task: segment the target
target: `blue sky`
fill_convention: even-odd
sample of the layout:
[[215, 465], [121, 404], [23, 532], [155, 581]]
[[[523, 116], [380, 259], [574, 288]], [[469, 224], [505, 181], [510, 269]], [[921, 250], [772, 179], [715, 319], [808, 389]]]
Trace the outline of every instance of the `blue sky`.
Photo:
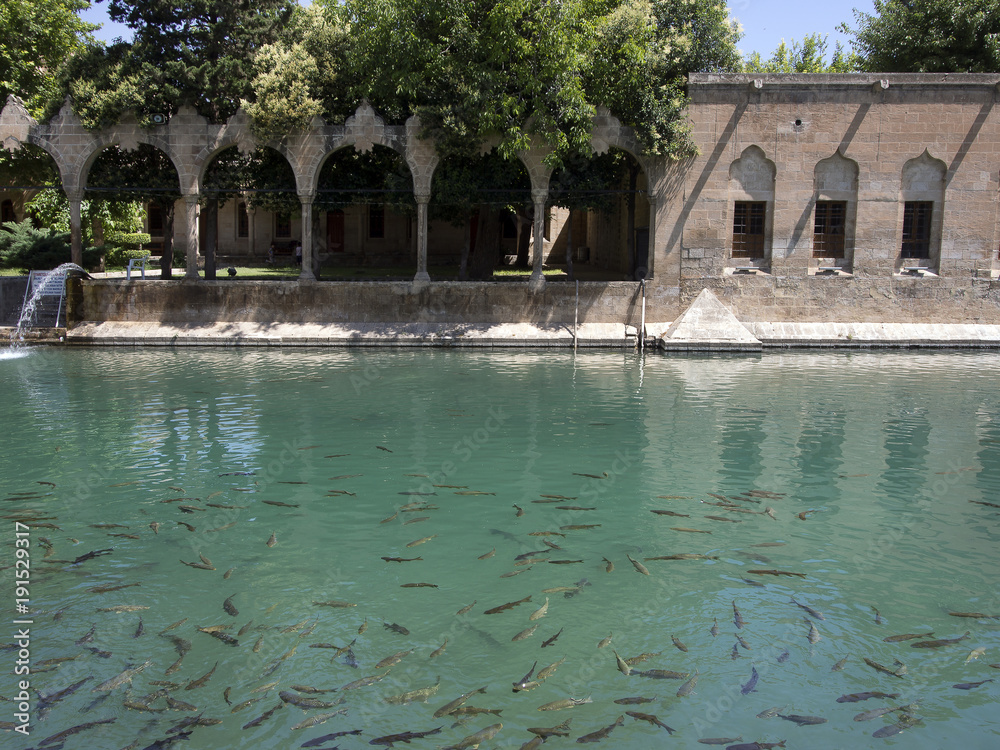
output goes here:
[[[869, 13], [873, 12], [873, 0], [832, 0], [816, 3], [799, 0], [734, 0], [730, 4], [731, 15], [740, 21], [746, 35], [738, 46], [746, 54], [756, 51], [766, 58], [778, 45], [781, 41], [800, 40], [808, 33], [827, 34], [830, 52], [838, 39], [847, 47], [847, 40], [835, 30], [842, 21], [854, 26], [853, 8]], [[81, 15], [91, 23], [100, 23], [104, 25], [97, 33], [98, 38], [109, 41], [119, 36], [128, 37], [128, 31], [126, 27], [111, 23], [107, 18], [106, 3], [92, 3], [92, 7]]]

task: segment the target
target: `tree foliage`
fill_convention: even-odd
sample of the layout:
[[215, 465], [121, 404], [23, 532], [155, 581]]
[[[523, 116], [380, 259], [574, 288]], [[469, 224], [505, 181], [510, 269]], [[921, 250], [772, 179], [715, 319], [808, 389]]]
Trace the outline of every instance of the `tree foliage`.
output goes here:
[[40, 116], [47, 101], [58, 95], [56, 73], [60, 66], [76, 51], [92, 40], [91, 34], [97, 27], [82, 21], [77, 12], [90, 6], [88, 0], [5, 0], [0, 5], [0, 107], [11, 93], [20, 97], [32, 114]]
[[857, 71], [862, 61], [853, 53], [846, 53], [839, 41], [835, 46], [831, 61], [827, 62], [828, 43], [826, 35], [812, 34], [805, 36], [801, 43], [794, 39], [789, 46], [783, 40], [766, 61], [756, 51], [744, 60], [743, 67], [745, 73], [845, 73]]
[[975, 73], [1000, 72], [1000, 5], [994, 0], [874, 0], [874, 15], [855, 10], [856, 29], [843, 24], [840, 30], [853, 36], [851, 44], [860, 58], [862, 70], [874, 72], [960, 72]]

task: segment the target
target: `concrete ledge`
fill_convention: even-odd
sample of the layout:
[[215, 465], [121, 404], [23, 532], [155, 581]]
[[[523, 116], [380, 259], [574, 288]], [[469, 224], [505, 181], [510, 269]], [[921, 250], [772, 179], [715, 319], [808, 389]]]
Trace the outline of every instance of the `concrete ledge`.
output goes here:
[[[416, 323], [363, 323], [355, 324], [289, 323], [267, 324], [240, 322], [227, 322], [201, 325], [185, 324], [104, 321], [80, 323], [72, 327], [66, 335], [66, 342], [72, 344], [119, 346], [420, 346], [457, 347], [572, 347], [574, 343], [572, 327], [557, 325], [508, 324], [476, 325]], [[624, 325], [587, 323], [578, 328], [577, 345], [581, 347], [623, 348], [635, 346], [634, 328], [630, 332]]]
[[1000, 347], [1000, 325], [907, 323], [782, 323], [748, 322], [743, 324], [766, 348], [781, 347], [852, 347], [857, 348], [886, 347], [951, 347], [984, 348]]

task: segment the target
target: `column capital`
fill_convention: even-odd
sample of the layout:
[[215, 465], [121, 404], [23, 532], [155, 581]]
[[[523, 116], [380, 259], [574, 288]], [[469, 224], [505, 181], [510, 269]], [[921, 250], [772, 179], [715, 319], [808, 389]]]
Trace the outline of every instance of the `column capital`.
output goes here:
[[431, 193], [415, 193], [414, 197], [417, 203], [425, 205], [428, 204], [431, 199]]
[[306, 203], [310, 204], [314, 202], [315, 198], [315, 192], [308, 191], [310, 192], [299, 192], [298, 197], [301, 203], [306, 204]]
[[64, 191], [69, 201], [82, 201], [84, 197], [84, 190], [80, 188], [70, 189]]
[[549, 196], [549, 192], [548, 188], [532, 188], [531, 193], [534, 204], [545, 203]]

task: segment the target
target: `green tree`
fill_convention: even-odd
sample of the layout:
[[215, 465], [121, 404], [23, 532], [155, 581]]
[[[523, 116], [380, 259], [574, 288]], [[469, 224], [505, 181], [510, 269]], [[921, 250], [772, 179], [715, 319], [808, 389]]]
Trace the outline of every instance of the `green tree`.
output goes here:
[[862, 70], [874, 72], [964, 72], [973, 73], [1000, 72], [1000, 4], [993, 0], [874, 0], [874, 15], [854, 10], [856, 29], [843, 24], [839, 30], [853, 36], [851, 44], [860, 58]]
[[760, 54], [755, 52], [746, 58], [743, 64], [743, 71], [749, 73], [843, 73], [856, 71], [860, 65], [860, 60], [855, 54], [847, 54], [838, 41], [831, 59], [827, 64], [827, 35], [811, 34], [805, 36], [801, 43], [793, 39], [789, 47], [783, 40], [767, 60], [763, 60]]
[[79, 11], [89, 7], [87, 0], [5, 0], [0, 5], [0, 107], [11, 93], [20, 97], [34, 117], [40, 116], [48, 100], [57, 95], [58, 88], [56, 72], [66, 59], [92, 39], [91, 32], [99, 27], [84, 22], [78, 15]]

